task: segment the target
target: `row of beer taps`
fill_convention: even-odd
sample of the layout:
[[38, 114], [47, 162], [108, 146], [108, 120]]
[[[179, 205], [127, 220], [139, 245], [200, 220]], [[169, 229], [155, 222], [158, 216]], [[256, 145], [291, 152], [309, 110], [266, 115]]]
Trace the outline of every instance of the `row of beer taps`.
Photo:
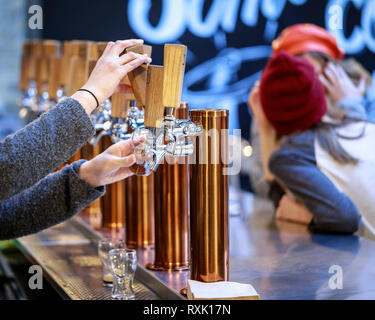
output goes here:
[[[105, 136], [109, 135], [114, 143], [123, 140], [143, 138], [145, 142], [136, 147], [137, 164], [131, 169], [138, 175], [148, 175], [156, 169], [166, 156], [180, 157], [190, 155], [193, 151], [193, 146], [190, 138], [200, 133], [200, 127], [188, 120], [180, 120], [175, 118], [174, 114], [181, 102], [181, 96], [186, 60], [187, 48], [182, 45], [165, 45], [164, 52], [164, 66], [143, 65], [129, 74], [121, 83], [131, 85], [133, 92], [127, 95], [126, 100], [114, 109], [113, 100], [107, 100], [103, 103], [92, 113], [91, 118], [97, 134], [88, 142], [94, 146]], [[20, 101], [20, 116], [26, 122], [30, 122], [57, 105], [60, 101], [73, 93], [82, 85], [94, 67], [97, 60], [104, 51], [106, 43], [73, 40], [62, 43], [52, 40], [34, 40], [24, 42], [20, 82], [19, 86], [22, 94]], [[128, 49], [123, 54], [131, 51], [151, 56], [151, 46], [139, 45]]]

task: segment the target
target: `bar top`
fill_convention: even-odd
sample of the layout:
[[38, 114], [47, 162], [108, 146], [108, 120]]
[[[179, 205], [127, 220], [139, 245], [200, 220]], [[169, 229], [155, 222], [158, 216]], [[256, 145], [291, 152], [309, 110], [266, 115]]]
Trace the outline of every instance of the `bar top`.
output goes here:
[[[230, 201], [231, 210], [230, 225], [230, 280], [253, 285], [263, 299], [375, 299], [375, 242], [354, 236], [310, 234], [304, 226], [274, 220], [270, 203], [247, 195]], [[82, 220], [75, 218], [70, 221], [32, 236], [22, 238], [18, 240], [21, 249], [32, 262], [40, 264], [46, 272], [47, 278], [64, 297], [72, 299], [110, 299], [110, 289], [102, 287], [100, 262], [96, 254], [96, 242], [98, 238], [109, 234], [105, 232], [98, 234], [88, 228], [84, 230]], [[171, 272], [151, 271], [144, 268], [146, 264], [153, 261], [153, 250], [138, 250], [139, 265], [136, 276], [137, 299], [181, 299], [180, 290], [185, 287], [189, 275], [189, 271]], [[342, 274], [342, 288], [341, 290], [339, 278]]]

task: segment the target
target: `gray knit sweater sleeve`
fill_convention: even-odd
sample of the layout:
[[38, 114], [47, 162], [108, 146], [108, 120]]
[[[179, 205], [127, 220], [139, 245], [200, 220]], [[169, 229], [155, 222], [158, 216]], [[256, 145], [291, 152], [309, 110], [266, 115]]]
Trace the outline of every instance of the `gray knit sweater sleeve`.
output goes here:
[[32, 187], [18, 194], [7, 200], [0, 203], [0, 240], [11, 239], [38, 232], [44, 229], [64, 221], [68, 219], [81, 210], [104, 193], [105, 187], [93, 188], [84, 181], [79, 178], [78, 174], [79, 168], [85, 160], [81, 160], [70, 165], [58, 172], [47, 176]]
[[74, 99], [68, 98], [46, 113], [36, 120], [14, 134], [9, 136], [0, 142], [0, 175], [1, 179], [0, 188], [0, 201], [7, 199], [32, 186], [41, 179], [56, 169], [59, 165], [73, 156], [76, 151], [94, 134], [94, 128], [89, 117], [81, 105]]

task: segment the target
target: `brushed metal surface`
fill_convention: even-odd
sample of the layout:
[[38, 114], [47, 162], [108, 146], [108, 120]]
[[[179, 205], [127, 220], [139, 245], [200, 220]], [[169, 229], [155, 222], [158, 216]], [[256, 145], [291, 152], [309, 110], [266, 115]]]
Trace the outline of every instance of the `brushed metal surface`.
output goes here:
[[[44, 274], [51, 283], [63, 298], [75, 300], [107, 300], [111, 299], [111, 288], [104, 287], [102, 284], [102, 273], [101, 264], [97, 252], [97, 244], [98, 238], [94, 233], [91, 239], [85, 234], [80, 231], [74, 223], [67, 222], [37, 234], [18, 239], [21, 249], [33, 262], [42, 266]], [[159, 296], [140, 282], [139, 278], [142, 273], [142, 269], [137, 270], [134, 285], [136, 299], [145, 300], [160, 300]]]
[[[375, 242], [364, 239], [357, 236], [312, 234], [307, 231], [306, 227], [286, 222], [279, 222], [274, 220], [272, 203], [243, 193], [238, 197], [232, 197], [230, 192], [230, 200], [236, 198], [235, 207], [240, 206], [243, 215], [230, 217], [230, 280], [242, 283], [249, 283], [253, 285], [264, 300], [271, 299], [375, 299]], [[62, 295], [69, 299], [64, 287], [56, 284], [55, 278], [62, 280], [71, 275], [75, 277], [88, 270], [98, 270], [93, 273], [91, 282], [83, 284], [86, 289], [79, 289], [69, 281], [67, 287], [73, 297], [100, 297], [103, 290], [107, 290], [109, 298], [110, 289], [101, 287], [101, 272], [93, 266], [89, 267], [84, 265], [96, 264], [89, 253], [87, 258], [77, 253], [73, 255], [76, 245], [88, 246], [104, 236], [115, 236], [112, 230], [93, 231], [88, 224], [81, 222], [80, 218], [44, 231], [39, 234], [19, 239], [21, 248], [33, 263], [38, 263], [44, 268], [46, 277]], [[177, 292], [185, 287], [190, 271], [168, 272], [147, 270], [143, 266], [154, 261], [154, 250], [137, 249], [139, 264], [136, 277], [139, 282], [145, 285], [163, 299], [183, 299]], [[75, 263], [74, 267], [57, 269], [51, 268], [50, 264], [58, 263], [49, 261], [53, 256], [53, 252], [73, 250], [71, 261]], [[342, 267], [343, 277], [343, 289], [333, 291], [329, 286], [329, 280], [334, 274], [328, 272], [332, 266]], [[48, 249], [51, 255], [47, 254], [37, 261], [39, 250]], [[57, 251], [53, 248], [60, 246]]]

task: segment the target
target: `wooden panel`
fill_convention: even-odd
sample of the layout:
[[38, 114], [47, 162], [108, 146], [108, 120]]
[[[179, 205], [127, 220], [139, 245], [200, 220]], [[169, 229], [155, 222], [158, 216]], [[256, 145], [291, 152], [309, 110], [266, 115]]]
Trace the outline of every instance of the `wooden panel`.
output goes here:
[[152, 65], [148, 67], [147, 81], [146, 96], [145, 121], [145, 126], [150, 127], [156, 128], [160, 128], [163, 118], [164, 113], [163, 98], [163, 87], [164, 71], [164, 67]]
[[176, 45], [166, 44], [164, 50], [164, 80], [163, 97], [163, 101], [164, 107], [177, 108], [179, 107], [181, 100], [182, 91], [185, 68], [186, 63], [187, 47], [183, 45]]

